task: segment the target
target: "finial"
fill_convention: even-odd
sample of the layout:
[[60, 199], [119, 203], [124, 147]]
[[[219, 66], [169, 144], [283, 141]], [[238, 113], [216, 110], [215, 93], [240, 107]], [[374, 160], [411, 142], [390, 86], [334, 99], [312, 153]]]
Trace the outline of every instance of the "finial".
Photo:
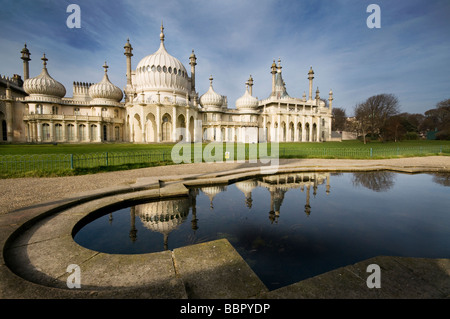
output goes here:
[[106, 73], [107, 73], [108, 66], [106, 62], [106, 60], [103, 66], [105, 74]]
[[163, 43], [164, 39], [164, 36], [165, 38], [164, 34], [163, 30], [164, 32], [163, 22], [162, 20], [161, 24], [161, 28], [160, 39]]
[[43, 62], [44, 68], [46, 68], [47, 63], [48, 59], [46, 57], [44, 52], [42, 59], [41, 57], [41, 59]]
[[213, 78], [211, 74], [209, 78], [210, 82], [210, 85], [212, 88], [212, 84]]

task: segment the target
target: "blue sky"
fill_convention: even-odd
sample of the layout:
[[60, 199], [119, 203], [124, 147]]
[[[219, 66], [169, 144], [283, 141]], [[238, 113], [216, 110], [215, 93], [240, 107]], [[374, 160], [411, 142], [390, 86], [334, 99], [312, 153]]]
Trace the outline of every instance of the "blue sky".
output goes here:
[[[215, 91], [228, 97], [228, 106], [234, 109], [235, 102], [245, 91], [245, 83], [251, 73], [254, 80], [253, 95], [261, 99], [268, 97], [271, 89], [270, 67], [274, 59], [281, 59], [283, 75], [290, 96], [299, 97], [308, 92], [307, 73], [311, 65], [315, 71], [314, 92], [318, 85], [322, 97], [327, 98], [330, 88], [334, 93], [333, 106], [344, 108], [351, 116], [354, 105], [375, 94], [391, 93], [399, 97], [402, 112], [421, 113], [435, 106], [437, 102], [450, 98], [450, 0], [369, 0], [195, 0], [185, 1], [175, 0], [151, 1], [137, 0], [110, 1], [58, 0], [0, 0], [0, 74], [11, 76], [15, 73], [23, 75], [20, 53], [25, 41], [31, 53], [30, 77], [38, 75], [42, 67], [41, 54], [46, 53], [50, 75], [66, 86], [67, 96], [72, 96], [72, 81], [95, 83], [101, 81], [105, 59], [109, 66], [108, 72], [111, 82], [123, 89], [126, 83], [126, 63], [123, 47], [128, 37], [133, 47], [132, 68], [144, 57], [155, 52], [159, 46], [160, 24], [164, 20], [165, 44], [168, 52], [177, 58], [189, 69], [189, 56], [194, 48], [197, 57], [196, 86], [200, 95], [207, 91], [209, 84], [208, 76], [213, 75]], [[81, 29], [71, 29], [66, 26], [67, 6], [73, 2], [81, 7]], [[366, 24], [368, 15], [367, 6], [372, 3], [379, 4], [381, 11], [381, 29], [369, 29]]]

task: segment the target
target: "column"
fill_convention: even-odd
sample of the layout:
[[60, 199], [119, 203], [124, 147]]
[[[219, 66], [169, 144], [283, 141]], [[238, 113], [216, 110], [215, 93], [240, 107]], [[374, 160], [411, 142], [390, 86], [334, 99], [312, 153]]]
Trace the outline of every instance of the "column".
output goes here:
[[158, 144], [161, 140], [161, 126], [160, 109], [160, 105], [157, 105], [156, 110], [156, 120], [155, 118], [157, 131], [156, 136], [156, 142], [158, 142]]
[[319, 116], [317, 126], [317, 141], [320, 142], [321, 140], [321, 119]]
[[42, 140], [42, 128], [41, 124], [39, 120], [36, 121], [37, 131], [37, 142], [41, 142]]
[[66, 142], [66, 123], [64, 119], [62, 122], [62, 141], [65, 142]]
[[172, 141], [175, 142], [176, 142], [177, 138], [176, 133], [177, 120], [176, 113], [176, 108], [174, 105], [172, 108]]
[[52, 119], [50, 122], [50, 128], [49, 126], [50, 132], [50, 141], [52, 142], [56, 141], [54, 139], [54, 123]]
[[102, 124], [103, 123], [99, 122], [97, 124], [97, 135], [98, 137], [97, 139], [100, 143], [103, 140], [102, 135]]
[[306, 133], [305, 127], [306, 123], [304, 115], [302, 118], [302, 138], [301, 142], [305, 142], [306, 136], [305, 137]]

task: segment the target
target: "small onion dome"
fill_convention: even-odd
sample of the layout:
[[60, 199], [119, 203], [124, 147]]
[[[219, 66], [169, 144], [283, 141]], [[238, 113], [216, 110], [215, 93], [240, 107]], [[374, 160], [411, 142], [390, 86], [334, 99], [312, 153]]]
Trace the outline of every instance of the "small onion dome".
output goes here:
[[43, 62], [43, 68], [40, 74], [33, 78], [28, 79], [24, 81], [23, 87], [26, 93], [30, 95], [45, 95], [52, 96], [60, 98], [64, 97], [66, 93], [65, 87], [59, 82], [53, 79], [49, 74], [46, 67], [48, 59], [46, 58], [45, 53], [41, 59]]
[[221, 108], [224, 102], [224, 97], [221, 95], [215, 92], [212, 86], [212, 83], [213, 79], [211, 75], [209, 79], [210, 81], [210, 86], [207, 92], [200, 97], [200, 102], [201, 106], [206, 108], [208, 107]]
[[89, 94], [92, 99], [97, 100], [95, 99], [108, 100], [113, 100], [114, 102], [118, 102], [122, 99], [123, 95], [122, 90], [110, 82], [107, 73], [107, 68], [106, 61], [104, 65], [105, 72], [102, 81], [96, 84], [90, 86], [89, 90]]
[[248, 87], [247, 88], [243, 96], [242, 96], [236, 100], [236, 108], [239, 109], [253, 109], [258, 107], [258, 102], [257, 98], [253, 97], [249, 92]]

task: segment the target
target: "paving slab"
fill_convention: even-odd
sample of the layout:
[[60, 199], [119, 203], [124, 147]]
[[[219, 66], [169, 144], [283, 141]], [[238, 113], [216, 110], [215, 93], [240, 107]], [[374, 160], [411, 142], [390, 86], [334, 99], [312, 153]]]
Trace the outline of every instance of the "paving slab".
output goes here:
[[188, 298], [197, 299], [207, 299], [211, 298], [216, 299], [236, 299], [253, 297], [268, 291], [265, 286], [249, 266], [226, 239], [222, 239], [180, 248], [173, 250], [173, 258], [177, 274], [180, 276], [186, 288]]
[[[434, 259], [387, 256], [378, 256], [344, 267], [340, 268], [270, 292], [261, 296], [265, 298], [278, 299], [303, 298], [350, 299], [356, 298], [361, 299], [435, 299], [448, 298], [450, 294], [450, 259]], [[374, 272], [366, 267], [373, 264], [378, 265], [380, 269], [380, 288], [368, 288], [367, 279]]]

